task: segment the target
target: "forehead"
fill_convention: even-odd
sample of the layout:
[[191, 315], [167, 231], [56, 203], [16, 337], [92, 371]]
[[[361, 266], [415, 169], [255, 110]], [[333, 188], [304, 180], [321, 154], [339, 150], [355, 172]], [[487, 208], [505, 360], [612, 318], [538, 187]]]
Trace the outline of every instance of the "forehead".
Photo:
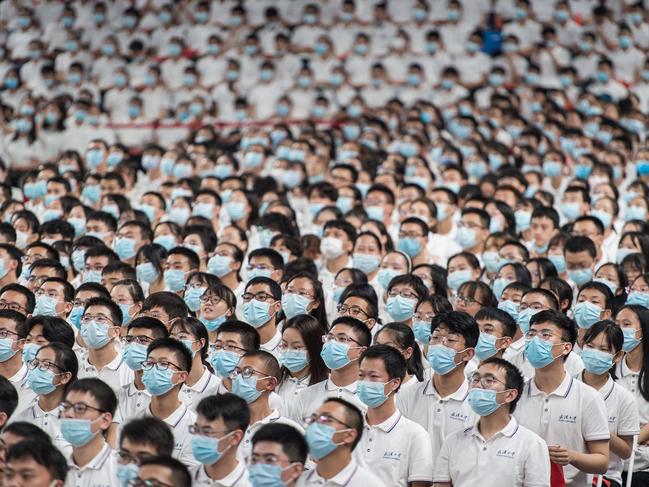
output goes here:
[[478, 369], [478, 372], [483, 376], [488, 374], [492, 375], [498, 379], [504, 381], [506, 374], [505, 369], [494, 364], [489, 363], [481, 365]]
[[219, 340], [223, 342], [229, 342], [242, 343], [242, 339], [240, 334], [232, 332], [221, 332], [217, 334], [217, 340]]
[[150, 465], [144, 465], [140, 467], [139, 472], [139, 477], [143, 480], [156, 480], [162, 483], [170, 485], [174, 485], [173, 477], [172, 472], [169, 468], [161, 465], [152, 464]]
[[550, 305], [546, 296], [537, 292], [532, 292], [527, 294], [522, 298], [522, 302], [526, 303], [539, 302], [540, 302], [546, 305]]
[[99, 314], [110, 315], [110, 309], [105, 306], [101, 305], [93, 305], [86, 308], [85, 313], [94, 314]]
[[246, 292], [252, 293], [254, 294], [260, 292], [265, 292], [270, 293], [270, 287], [266, 284], [260, 283], [256, 283], [246, 288]]
[[175, 351], [165, 347], [161, 347], [153, 350], [149, 352], [147, 356], [158, 360], [165, 359], [163, 360], [173, 361], [177, 359], [177, 355]]
[[259, 357], [242, 357], [239, 361], [238, 367], [250, 367], [257, 370], [263, 370], [265, 369], [264, 365], [264, 361]]
[[154, 444], [148, 443], [138, 442], [134, 442], [130, 439], [126, 437], [122, 437], [120, 444], [120, 449], [125, 450], [132, 454], [135, 453], [145, 453], [154, 455], [158, 453], [157, 449]]
[[[385, 365], [382, 359], [376, 358], [366, 358], [361, 361], [360, 366], [361, 370], [368, 370], [377, 371], [381, 373], [387, 372], [386, 371]], [[384, 340], [389, 338], [385, 333]]]
[[89, 392], [84, 392], [76, 390], [71, 390], [73, 391], [68, 392], [66, 396], [66, 400], [72, 403], [78, 403], [82, 402], [88, 405], [96, 407], [99, 405], [93, 395]]
[[253, 454], [262, 455], [274, 455], [278, 457], [285, 455], [281, 444], [279, 443], [267, 441], [261, 441], [254, 444], [253, 449]]

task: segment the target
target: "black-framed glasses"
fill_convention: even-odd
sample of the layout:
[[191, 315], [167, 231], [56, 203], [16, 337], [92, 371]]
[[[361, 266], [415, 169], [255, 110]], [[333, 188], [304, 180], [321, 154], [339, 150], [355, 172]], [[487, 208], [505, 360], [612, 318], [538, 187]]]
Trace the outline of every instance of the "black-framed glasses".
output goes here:
[[199, 300], [201, 304], [205, 304], [218, 305], [222, 300], [222, 298], [214, 294], [203, 294], [199, 299]]
[[346, 335], [342, 334], [337, 334], [335, 335], [330, 333], [323, 336], [322, 337], [323, 344], [333, 340], [340, 343], [349, 344], [352, 342], [359, 346], [362, 346], [359, 342], [352, 338]]
[[490, 389], [497, 383], [500, 383], [506, 386], [506, 383], [498, 379], [492, 375], [488, 375], [482, 376], [478, 373], [474, 373], [469, 379], [469, 385], [472, 387], [476, 387], [479, 383], [483, 388]]
[[342, 304], [338, 304], [337, 310], [340, 315], [347, 315], [355, 317], [362, 313], [364, 315], [369, 318], [370, 317], [363, 309], [358, 306], [350, 306]]
[[128, 344], [135, 343], [142, 345], [147, 346], [153, 341], [153, 339], [147, 336], [142, 336], [140, 335], [136, 336], [129, 335], [122, 337], [122, 339], [121, 339], [124, 344]]
[[59, 406], [60, 410], [63, 412], [68, 412], [71, 408], [76, 415], [84, 415], [87, 411], [89, 409], [102, 413], [105, 412], [101, 409], [82, 402], [73, 404], [68, 401], [62, 401]]
[[154, 366], [159, 370], [168, 370], [170, 366], [172, 366], [179, 371], [183, 370], [177, 365], [169, 361], [163, 360], [156, 362], [149, 360], [141, 362], [143, 370], [151, 370]]
[[57, 370], [63, 370], [58, 365], [50, 361], [45, 361], [34, 358], [28, 363], [27, 368], [33, 370], [37, 368], [43, 371], [50, 370], [55, 367]]
[[274, 300], [275, 298], [271, 295], [265, 292], [259, 292], [254, 294], [250, 293], [243, 293], [242, 298], [244, 302], [248, 302], [254, 299], [261, 302], [265, 302], [269, 300]]
[[242, 355], [244, 353], [248, 351], [244, 348], [235, 345], [218, 343], [214, 343], [208, 347], [214, 352], [218, 352], [222, 350], [229, 352], [237, 353]]
[[303, 418], [304, 423], [308, 425], [315, 423], [329, 425], [333, 422], [336, 422], [348, 428], [352, 428], [353, 427], [344, 422], [328, 414], [324, 413], [319, 415], [314, 413], [313, 415], [307, 416]]
[[0, 309], [9, 309], [13, 311], [22, 312], [27, 310], [22, 306], [17, 303], [13, 302], [9, 302], [5, 300], [0, 300]]
[[160, 481], [156, 479], [144, 479], [137, 477], [130, 481], [128, 485], [131, 487], [173, 487], [175, 486]]
[[132, 455], [129, 453], [122, 450], [114, 451], [115, 458], [122, 464], [127, 464], [132, 463], [136, 465], [139, 465], [145, 460], [154, 456], [152, 455]]

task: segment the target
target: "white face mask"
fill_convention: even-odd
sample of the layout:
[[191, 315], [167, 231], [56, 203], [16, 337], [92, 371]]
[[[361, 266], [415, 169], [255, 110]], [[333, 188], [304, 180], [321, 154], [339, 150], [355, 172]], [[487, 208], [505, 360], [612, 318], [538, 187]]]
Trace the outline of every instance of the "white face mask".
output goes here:
[[334, 237], [324, 237], [321, 242], [320, 249], [322, 253], [326, 258], [330, 259], [334, 259], [341, 256], [344, 252], [342, 240]]
[[25, 232], [17, 231], [16, 234], [16, 246], [20, 249], [22, 249], [26, 247], [28, 238], [30, 236]]

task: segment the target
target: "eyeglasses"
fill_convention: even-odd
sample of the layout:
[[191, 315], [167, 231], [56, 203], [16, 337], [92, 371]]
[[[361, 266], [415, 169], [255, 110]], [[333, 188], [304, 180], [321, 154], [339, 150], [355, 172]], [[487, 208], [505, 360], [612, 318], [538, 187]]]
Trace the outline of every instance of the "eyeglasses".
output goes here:
[[307, 291], [303, 289], [297, 289], [292, 287], [288, 287], [285, 292], [288, 294], [296, 294], [303, 297], [310, 299], [314, 299], [314, 298], [313, 294], [312, 294]]
[[18, 334], [9, 330], [4, 329], [0, 329], [0, 339], [6, 339], [11, 337], [12, 336], [18, 336]]
[[529, 340], [533, 339], [535, 336], [539, 336], [542, 340], [547, 341], [551, 340], [553, 336], [560, 336], [551, 331], [553, 330], [545, 329], [539, 331], [531, 329], [525, 334], [525, 338]]
[[87, 411], [89, 409], [102, 413], [104, 412], [102, 409], [94, 407], [82, 402], [73, 404], [67, 401], [64, 401], [60, 403], [59, 407], [61, 411], [66, 412], [72, 409], [76, 415], [84, 415]]
[[273, 296], [267, 293], [263, 292], [259, 292], [255, 294], [249, 293], [245, 293], [241, 296], [244, 302], [248, 302], [254, 299], [261, 302], [265, 302], [270, 300], [274, 300]]
[[348, 344], [352, 342], [359, 346], [361, 346], [359, 342], [348, 336], [343, 334], [336, 334], [338, 335], [331, 334], [327, 334], [322, 337], [323, 344], [333, 340], [339, 343]]
[[52, 362], [48, 361], [44, 361], [37, 359], [32, 359], [27, 366], [29, 369], [33, 370], [37, 368], [42, 371], [50, 370], [54, 368], [60, 370], [62, 370], [58, 365]]
[[251, 456], [246, 458], [245, 461], [247, 465], [261, 464], [272, 465], [277, 465], [281, 463], [281, 459], [277, 455], [271, 454], [260, 455], [258, 454], [252, 454]]
[[400, 295], [402, 297], [406, 299], [412, 299], [416, 300], [418, 299], [418, 295], [414, 292], [408, 289], [404, 289], [400, 290], [396, 289], [391, 289], [388, 293], [388, 297], [395, 297]]
[[423, 237], [423, 235], [417, 232], [410, 232], [402, 231], [398, 233], [398, 237], [401, 239], [408, 238], [419, 238]]
[[98, 314], [100, 315], [94, 315], [86, 314], [82, 316], [80, 321], [84, 324], [88, 324], [93, 321], [101, 325], [108, 326], [115, 323], [113, 321], [104, 315]]
[[241, 375], [245, 379], [249, 378], [256, 374], [260, 376], [259, 379], [265, 379], [271, 377], [263, 373], [254, 369], [251, 367], [245, 367], [242, 369], [238, 367], [234, 367], [236, 368], [230, 373], [230, 378], [234, 380], [237, 376]]
[[14, 311], [21, 312], [26, 311], [26, 309], [17, 303], [13, 302], [8, 302], [4, 300], [0, 300], [0, 309], [9, 309]]
[[415, 321], [420, 321], [431, 322], [435, 315], [434, 313], [425, 314], [421, 313], [415, 313], [413, 317], [414, 322]]
[[139, 465], [145, 460], [154, 456], [150, 455], [132, 455], [124, 451], [120, 450], [114, 452], [116, 459], [122, 464], [127, 464], [132, 463], [136, 465]]
[[326, 425], [330, 425], [332, 422], [336, 422], [345, 426], [349, 428], [353, 427], [344, 422], [328, 414], [324, 413], [319, 415], [315, 413], [302, 419], [306, 425], [317, 423]]
[[226, 351], [231, 352], [237, 353], [241, 355], [247, 351], [246, 349], [239, 347], [234, 345], [228, 344], [215, 343], [210, 345], [209, 347], [212, 352], [218, 352], [222, 350]]
[[122, 338], [122, 342], [125, 344], [137, 343], [138, 344], [148, 346], [153, 340], [152, 338], [145, 336], [133, 336], [129, 335]]
[[490, 389], [498, 383], [500, 383], [506, 386], [506, 384], [498, 379], [491, 375], [480, 376], [480, 373], [474, 373], [469, 379], [469, 384], [471, 387], [475, 387], [479, 384], [486, 389]]
[[191, 424], [193, 425], [188, 425], [188, 430], [190, 434], [197, 435], [219, 439], [221, 439], [225, 436], [231, 433], [226, 431], [224, 432], [218, 432], [212, 431], [211, 427], [206, 427], [202, 428], [196, 424]]
[[141, 364], [144, 370], [151, 370], [155, 366], [159, 370], [163, 371], [168, 370], [170, 366], [172, 366], [179, 371], [183, 370], [177, 365], [165, 360], [163, 360], [156, 362], [149, 360], [141, 362]]
[[201, 304], [214, 305], [218, 305], [222, 300], [222, 298], [216, 295], [212, 294], [203, 294], [200, 298], [199, 300]]
[[131, 487], [173, 487], [175, 486], [153, 479], [144, 479], [137, 477], [130, 481], [128, 485]]
[[460, 343], [461, 340], [459, 335], [451, 334], [447, 335], [443, 335], [439, 333], [433, 333], [430, 338], [429, 343], [433, 345], [441, 344], [448, 345], [452, 347]]
[[351, 306], [340, 304], [337, 308], [339, 315], [347, 315], [355, 317], [362, 313], [369, 318], [369, 316], [363, 309], [358, 306]]
[[457, 294], [459, 295], [452, 296], [450, 300], [452, 304], [461, 304], [465, 306], [469, 306], [477, 304], [481, 306], [484, 306], [484, 304], [471, 297]]

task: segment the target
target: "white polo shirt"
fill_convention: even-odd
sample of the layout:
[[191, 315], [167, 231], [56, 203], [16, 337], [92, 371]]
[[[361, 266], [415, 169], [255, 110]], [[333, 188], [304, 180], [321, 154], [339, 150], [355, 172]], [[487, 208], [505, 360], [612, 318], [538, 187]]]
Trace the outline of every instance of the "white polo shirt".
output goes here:
[[[173, 456], [184, 463], [188, 468], [199, 465], [193, 456], [191, 449], [191, 436], [189, 432], [189, 426], [195, 424], [197, 415], [184, 404], [183, 404], [168, 417], [162, 420], [171, 428], [174, 435], [175, 443], [174, 445]], [[152, 415], [150, 406], [147, 411], [147, 415]]]
[[249, 487], [250, 485], [248, 477], [248, 472], [244, 463], [239, 461], [235, 469], [223, 478], [218, 480], [214, 480], [208, 476], [203, 465], [200, 465], [191, 469], [192, 485], [195, 487], [205, 486], [206, 487]]
[[304, 430], [302, 426], [296, 422], [288, 418], [282, 416], [279, 410], [272, 410], [271, 414], [261, 420], [249, 425], [244, 434], [244, 436], [238, 447], [238, 459], [243, 460], [252, 454], [252, 439], [254, 435], [263, 425], [276, 423], [279, 424], [285, 424], [293, 427], [303, 434]]
[[260, 349], [268, 352], [272, 354], [279, 360], [279, 356], [280, 354], [278, 348], [280, 344], [282, 339], [282, 335], [278, 327], [275, 335], [267, 342], [260, 345]]
[[411, 387], [404, 390], [397, 396], [396, 402], [397, 408], [406, 417], [422, 426], [428, 432], [432, 446], [432, 458], [437, 458], [443, 444], [444, 438], [455, 431], [462, 430], [474, 423], [477, 418], [465, 400], [468, 394], [469, 388], [466, 378], [459, 389], [447, 397], [440, 397], [435, 388], [432, 379], [421, 383], [416, 387]]
[[71, 455], [68, 461], [69, 469], [64, 487], [112, 487], [119, 484], [116, 474], [117, 466], [117, 461], [110, 446], [106, 443], [98, 455], [82, 468], [77, 467]]
[[59, 415], [59, 408], [57, 407], [50, 411], [43, 411], [37, 400], [34, 400], [30, 406], [11, 418], [11, 422], [24, 421], [36, 425], [50, 435], [53, 444], [64, 454], [67, 459], [72, 453], [72, 447], [63, 437], [61, 431]]
[[192, 411], [196, 411], [197, 406], [203, 398], [216, 393], [222, 380], [210, 372], [209, 369], [205, 368], [203, 373], [198, 381], [192, 386], [188, 386], [185, 382], [181, 387], [180, 393], [179, 397], [183, 403], [187, 405]]
[[[575, 379], [566, 373], [562, 382], [556, 390], [547, 395], [538, 389], [533, 378], [527, 381], [514, 413], [520, 424], [528, 428], [543, 438], [548, 445], [560, 445], [579, 452], [587, 452], [586, 441], [608, 440], [610, 436], [608, 428], [608, 418], [603, 398], [595, 389]], [[563, 467], [566, 485], [586, 485], [588, 475], [567, 464]]]
[[285, 377], [276, 389], [278, 394], [282, 399], [284, 403], [290, 403], [300, 392], [308, 387], [312, 376], [308, 373], [306, 376], [300, 379], [296, 379], [289, 375]]
[[[624, 358], [616, 366], [616, 375], [618, 378], [617, 383], [629, 391], [634, 397], [638, 409], [640, 425], [644, 425], [649, 423], [649, 402], [642, 395], [639, 388], [639, 372], [635, 372], [629, 369]], [[635, 451], [634, 471], [646, 471], [649, 467], [649, 446], [639, 444]]]
[[112, 388], [116, 395], [119, 394], [120, 390], [134, 381], [134, 373], [126, 364], [120, 351], [117, 351], [115, 358], [109, 363], [104, 366], [100, 371], [95, 366], [89, 363], [89, 355], [83, 355], [79, 363], [78, 378], [86, 378], [91, 377], [100, 379]]
[[434, 473], [434, 482], [451, 482], [454, 487], [471, 487], [479, 485], [486, 487], [514, 486], [519, 487], [550, 487], [550, 464], [547, 446], [544, 440], [528, 429], [520, 425], [513, 416], [505, 428], [486, 441], [479, 432], [478, 423], [463, 430], [457, 431], [447, 437], [437, 460]]
[[293, 401], [285, 403], [285, 415], [297, 422], [301, 422], [306, 417], [314, 413], [323, 403], [326, 399], [335, 397], [347, 400], [358, 407], [363, 413], [368, 408], [360, 401], [356, 395], [357, 381], [343, 387], [338, 387], [329, 377], [329, 379], [310, 386], [300, 392]]
[[[533, 378], [535, 374], [535, 370], [526, 358], [524, 351], [524, 342], [523, 347], [516, 352], [507, 353], [510, 347], [504, 353], [503, 358], [519, 368], [524, 377], [527, 379]], [[575, 377], [579, 375], [584, 369], [583, 361], [579, 355], [573, 350], [568, 355], [564, 363], [564, 367], [568, 375]]]
[[[598, 390], [605, 402], [607, 414], [609, 431], [617, 435], [624, 436], [631, 436], [639, 434], [640, 429], [638, 411], [637, 405], [632, 394], [622, 386], [616, 383], [610, 375], [607, 381], [602, 388]], [[609, 454], [609, 468], [605, 475], [607, 479], [610, 479], [622, 484], [622, 480], [621, 473], [623, 469], [623, 460], [611, 451]], [[579, 380], [582, 380], [583, 373], [579, 375]]]
[[374, 426], [365, 423], [360, 442], [353, 451], [353, 456], [356, 461], [392, 486], [407, 487], [410, 482], [423, 481], [432, 482], [433, 460], [430, 442], [427, 432], [418, 424], [404, 417], [397, 409], [392, 416], [382, 423]]
[[28, 370], [24, 363], [21, 368], [15, 375], [8, 379], [16, 389], [18, 396], [18, 403], [15, 412], [17, 413], [22, 411], [29, 407], [36, 398], [37, 396], [29, 386], [27, 380], [27, 376]]
[[141, 390], [137, 389], [133, 382], [121, 389], [117, 395], [118, 405], [114, 420], [116, 423], [124, 423], [135, 417], [140, 417], [148, 414], [151, 399], [151, 395], [145, 388]]
[[361, 466], [352, 458], [349, 464], [345, 467], [336, 475], [330, 479], [326, 480], [320, 477], [316, 469], [304, 471], [296, 483], [296, 487], [383, 487], [392, 487], [391, 484], [386, 484], [373, 473]]

